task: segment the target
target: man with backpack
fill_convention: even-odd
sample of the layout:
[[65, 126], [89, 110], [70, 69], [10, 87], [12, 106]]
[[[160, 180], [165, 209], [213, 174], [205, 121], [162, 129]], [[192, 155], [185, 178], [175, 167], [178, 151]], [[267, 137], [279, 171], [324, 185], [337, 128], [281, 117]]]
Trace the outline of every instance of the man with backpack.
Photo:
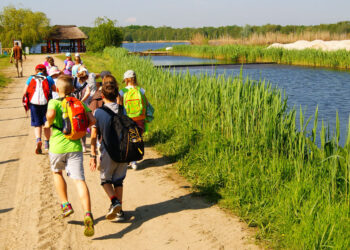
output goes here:
[[57, 87], [59, 98], [50, 100], [47, 113], [47, 122], [45, 127], [50, 128], [52, 125], [52, 135], [50, 139], [50, 153], [49, 151], [51, 169], [53, 173], [54, 181], [55, 186], [60, 199], [62, 212], [61, 217], [65, 218], [74, 212], [72, 206], [68, 201], [67, 186], [62, 174], [62, 170], [66, 170], [68, 176], [74, 180], [80, 197], [81, 202], [85, 211], [84, 224], [84, 235], [90, 237], [94, 235], [94, 230], [93, 219], [91, 211], [91, 204], [89, 191], [85, 181], [83, 162], [82, 146], [80, 140], [86, 133], [87, 128], [95, 123], [95, 119], [87, 106], [79, 100], [74, 97], [69, 96], [73, 90], [73, 86], [72, 77], [65, 75], [61, 75], [57, 81]]
[[119, 221], [125, 220], [124, 213], [122, 210], [123, 182], [126, 176], [127, 168], [127, 162], [133, 159], [142, 159], [143, 155], [143, 142], [138, 128], [135, 122], [128, 118], [125, 114], [123, 106], [117, 104], [118, 91], [117, 82], [113, 76], [108, 75], [103, 78], [102, 89], [102, 96], [104, 107], [96, 109], [94, 116], [96, 119], [96, 126], [92, 128], [91, 135], [91, 151], [90, 168], [92, 171], [96, 170], [97, 159], [97, 137], [101, 138], [100, 154], [100, 172], [101, 184], [111, 201], [110, 207], [106, 215], [107, 219], [111, 220], [115, 218]]
[[[25, 85], [24, 91], [24, 95], [23, 99], [28, 103], [31, 114], [31, 126], [33, 126], [36, 139], [36, 145], [35, 154], [42, 154], [42, 128], [46, 121], [46, 113], [49, 100], [52, 95], [52, 91], [55, 91], [56, 89], [54, 81], [51, 77], [46, 75], [46, 67], [42, 64], [40, 64], [35, 67], [36, 74], [29, 77]], [[48, 150], [49, 148], [50, 128], [44, 128], [45, 142], [45, 150]]]
[[[25, 60], [26, 58], [26, 57], [25, 53], [24, 53], [22, 48], [20, 47], [18, 42], [15, 42], [15, 46], [12, 49], [10, 63], [13, 63], [13, 58], [14, 60], [15, 66], [17, 70], [18, 78], [21, 77], [23, 77], [23, 56]], [[20, 65], [20, 70], [19, 68]]]

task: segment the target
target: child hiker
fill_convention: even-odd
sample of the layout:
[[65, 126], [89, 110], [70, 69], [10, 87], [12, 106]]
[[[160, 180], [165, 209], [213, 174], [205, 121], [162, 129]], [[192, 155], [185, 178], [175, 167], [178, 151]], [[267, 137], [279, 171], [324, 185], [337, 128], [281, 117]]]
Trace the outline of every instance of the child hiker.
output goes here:
[[[133, 70], [129, 70], [124, 73], [124, 80], [126, 84], [126, 87], [122, 89], [119, 93], [121, 97], [123, 105], [125, 109], [127, 114], [130, 118], [136, 122], [141, 131], [141, 136], [145, 130], [146, 108], [148, 104], [148, 101], [145, 95], [145, 90], [139, 87], [137, 81], [135, 72]], [[137, 162], [133, 161], [134, 162], [130, 162], [131, 167], [135, 170], [137, 169]]]
[[[24, 92], [24, 97], [28, 100], [31, 113], [31, 126], [34, 127], [34, 131], [36, 139], [36, 145], [35, 154], [42, 154], [42, 128], [46, 121], [46, 113], [48, 105], [49, 99], [52, 93], [52, 91], [56, 91], [55, 84], [53, 80], [50, 76], [47, 76], [46, 67], [42, 64], [40, 64], [35, 67], [36, 75], [30, 76], [27, 81], [25, 85]], [[49, 148], [50, 128], [44, 128], [45, 142], [44, 146], [47, 151]]]
[[[115, 218], [119, 221], [125, 220], [123, 210], [122, 212], [123, 183], [127, 170], [127, 163], [119, 163], [112, 160], [103, 143], [100, 144], [100, 155], [99, 160], [101, 184], [111, 201], [110, 207], [106, 215], [107, 219], [111, 220]], [[92, 127], [91, 136], [91, 150], [90, 169], [95, 172], [96, 166], [97, 150], [96, 146], [97, 142], [97, 136], [104, 138], [109, 138], [111, 131], [109, 128], [111, 123], [112, 116], [102, 109], [96, 109], [94, 115], [96, 119], [96, 125]], [[118, 89], [116, 80], [112, 75], [107, 75], [103, 78], [102, 89], [102, 97], [105, 107], [111, 110], [112, 112], [117, 113], [119, 108], [123, 108], [122, 106], [117, 104]]]
[[[73, 209], [68, 200], [67, 191], [67, 186], [62, 174], [62, 170], [66, 170], [68, 176], [74, 180], [78, 191], [83, 208], [85, 212], [84, 223], [85, 228], [84, 233], [85, 236], [94, 236], [94, 229], [89, 190], [86, 184], [84, 175], [82, 147], [80, 139], [74, 140], [67, 139], [62, 128], [64, 127], [62, 114], [63, 106], [63, 99], [69, 95], [73, 90], [72, 78], [63, 74], [57, 81], [57, 88], [60, 99], [57, 100], [51, 99], [48, 106], [46, 127], [53, 126], [52, 133], [50, 140], [50, 153], [49, 151], [51, 169], [53, 173], [54, 183], [61, 202], [62, 213], [61, 217], [66, 217], [73, 213]], [[87, 121], [84, 121], [90, 126], [94, 124], [95, 120], [92, 114], [86, 105], [74, 98], [76, 101], [72, 106], [80, 105], [87, 116]]]

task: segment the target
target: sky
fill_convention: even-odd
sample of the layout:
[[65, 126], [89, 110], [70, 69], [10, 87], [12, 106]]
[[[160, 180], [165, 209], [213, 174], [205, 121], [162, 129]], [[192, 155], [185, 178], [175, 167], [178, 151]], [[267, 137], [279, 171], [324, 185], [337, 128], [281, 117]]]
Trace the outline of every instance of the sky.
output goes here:
[[315, 25], [323, 23], [333, 23], [350, 20], [350, 0], [99, 0], [95, 1], [87, 0], [59, 0], [55, 1], [51, 0], [0, 0], [0, 9], [11, 4], [18, 8], [28, 8], [34, 11], [40, 11], [45, 13], [50, 20], [52, 25], [60, 24], [63, 25], [73, 24], [79, 26], [93, 26], [95, 18], [104, 16], [117, 21], [119, 26], [136, 25], [169, 26], [178, 28], [187, 27], [192, 27], [237, 25], [242, 26], [247, 24], [252, 25], [276, 24], [285, 25]]

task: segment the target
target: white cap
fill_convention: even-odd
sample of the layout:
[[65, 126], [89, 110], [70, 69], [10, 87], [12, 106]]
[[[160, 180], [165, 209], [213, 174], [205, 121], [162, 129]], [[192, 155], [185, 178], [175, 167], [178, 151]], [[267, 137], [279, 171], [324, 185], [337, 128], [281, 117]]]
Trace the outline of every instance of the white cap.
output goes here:
[[134, 71], [133, 70], [129, 70], [125, 72], [124, 75], [124, 79], [123, 77], [124, 80], [128, 78], [132, 78], [136, 77], [136, 75]]
[[54, 74], [59, 74], [60, 72], [60, 71], [57, 66], [52, 66], [49, 71], [49, 76], [56, 75]]
[[75, 57], [80, 57], [80, 54], [79, 53], [75, 53]]
[[87, 74], [88, 75], [89, 74], [87, 69], [84, 67], [79, 67], [78, 72], [79, 73], [81, 73], [85, 71]]
[[71, 53], [67, 52], [66, 55], [66, 57], [71, 57]]

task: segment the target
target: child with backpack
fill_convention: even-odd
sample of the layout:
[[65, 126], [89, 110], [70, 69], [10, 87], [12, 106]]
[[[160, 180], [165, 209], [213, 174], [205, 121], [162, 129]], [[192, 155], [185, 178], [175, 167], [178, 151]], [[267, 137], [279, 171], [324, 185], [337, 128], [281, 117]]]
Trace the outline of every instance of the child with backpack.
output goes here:
[[72, 74], [72, 67], [74, 66], [74, 62], [73, 62], [71, 57], [71, 53], [67, 52], [69, 53], [66, 53], [66, 60], [64, 60], [64, 65], [65, 65], [63, 69], [62, 68], [62, 72], [66, 75], [67, 75], [71, 76]]
[[[125, 109], [127, 114], [130, 118], [136, 122], [141, 131], [141, 136], [145, 130], [146, 109], [148, 104], [148, 101], [145, 95], [145, 90], [137, 85], [138, 84], [135, 72], [133, 70], [129, 70], [124, 73], [124, 82], [126, 83], [126, 87], [122, 89], [119, 93], [121, 97], [123, 105]], [[133, 161], [129, 163], [133, 169], [137, 170], [137, 161]]]
[[93, 219], [91, 211], [91, 204], [89, 191], [85, 181], [83, 163], [83, 156], [80, 138], [85, 135], [87, 128], [95, 123], [95, 119], [86, 105], [77, 99], [68, 95], [73, 91], [72, 78], [63, 74], [57, 81], [57, 87], [60, 99], [56, 100], [54, 99], [50, 100], [48, 107], [46, 128], [52, 126], [52, 135], [50, 139], [50, 153], [49, 151], [51, 169], [53, 173], [54, 183], [60, 199], [62, 212], [61, 217], [65, 218], [74, 212], [71, 205], [68, 200], [66, 183], [61, 172], [65, 169], [68, 176], [74, 180], [85, 212], [84, 223], [84, 236], [94, 236], [94, 230]]
[[[42, 128], [46, 121], [46, 113], [49, 100], [52, 94], [52, 91], [56, 91], [55, 84], [53, 80], [50, 76], [47, 76], [46, 67], [42, 64], [40, 64], [35, 67], [36, 74], [29, 77], [25, 85], [24, 92], [24, 99], [26, 99], [29, 104], [29, 108], [31, 112], [31, 126], [34, 127], [34, 131], [36, 139], [36, 145], [35, 154], [42, 154]], [[50, 128], [44, 128], [45, 141], [44, 146], [45, 150], [49, 149]]]
[[92, 171], [96, 170], [97, 156], [97, 137], [101, 138], [99, 164], [101, 184], [111, 201], [110, 207], [106, 215], [107, 219], [111, 220], [115, 218], [119, 221], [125, 220], [122, 209], [123, 187], [123, 182], [125, 178], [127, 170], [127, 164], [129, 157], [143, 157], [143, 142], [136, 124], [129, 118], [125, 114], [123, 106], [117, 104], [118, 91], [117, 82], [113, 76], [108, 75], [103, 78], [102, 89], [102, 98], [104, 103], [103, 107], [96, 109], [94, 115], [96, 119], [96, 125], [92, 128], [91, 135], [91, 151], [90, 168]]

